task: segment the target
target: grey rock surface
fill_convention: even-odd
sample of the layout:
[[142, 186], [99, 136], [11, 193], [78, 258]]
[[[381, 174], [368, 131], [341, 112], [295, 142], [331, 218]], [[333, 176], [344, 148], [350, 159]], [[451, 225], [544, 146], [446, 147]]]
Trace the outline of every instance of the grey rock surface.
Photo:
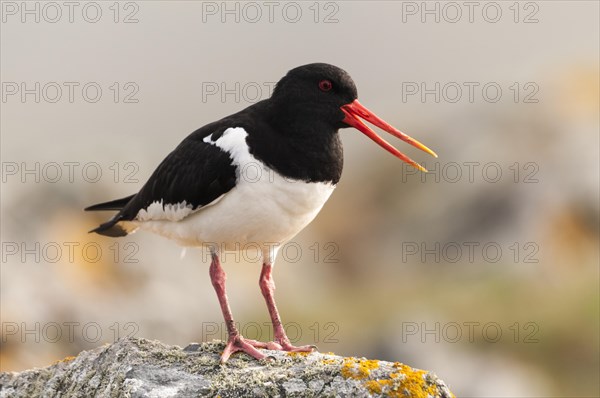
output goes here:
[[264, 361], [257, 361], [243, 354], [235, 354], [226, 365], [219, 365], [219, 356], [224, 347], [223, 342], [194, 343], [183, 349], [144, 339], [125, 338], [109, 345], [80, 353], [77, 357], [65, 359], [45, 368], [17, 372], [0, 373], [0, 398], [25, 397], [127, 397], [138, 398], [195, 397], [421, 397], [434, 397], [449, 398], [453, 396], [447, 386], [432, 373], [411, 368], [405, 364], [317, 353], [298, 354], [270, 351], [271, 358]]

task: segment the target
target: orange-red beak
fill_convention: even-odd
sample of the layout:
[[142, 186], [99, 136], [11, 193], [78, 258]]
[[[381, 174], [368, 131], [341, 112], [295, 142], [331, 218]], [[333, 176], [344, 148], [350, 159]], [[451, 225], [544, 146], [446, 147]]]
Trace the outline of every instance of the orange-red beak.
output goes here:
[[428, 153], [437, 158], [437, 154], [426, 146], [414, 139], [398, 130], [377, 116], [372, 112], [361, 104], [356, 100], [339, 108], [344, 112], [345, 116], [343, 122], [357, 129], [366, 135], [376, 143], [400, 159], [423, 172], [427, 172], [426, 169], [399, 151], [385, 140], [379, 136], [359, 118], [359, 117], [397, 137], [415, 147]]

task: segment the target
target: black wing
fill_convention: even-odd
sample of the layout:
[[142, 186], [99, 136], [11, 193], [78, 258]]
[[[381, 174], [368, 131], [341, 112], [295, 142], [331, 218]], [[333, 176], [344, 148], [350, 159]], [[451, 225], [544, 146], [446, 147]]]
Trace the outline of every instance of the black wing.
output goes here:
[[130, 231], [121, 222], [133, 220], [141, 209], [146, 209], [152, 202], [160, 202], [164, 204], [176, 204], [184, 202], [194, 210], [198, 209], [210, 203], [229, 191], [236, 185], [236, 169], [229, 154], [216, 146], [202, 141], [204, 137], [212, 133], [221, 133], [227, 128], [218, 128], [208, 125], [191, 134], [173, 151], [163, 160], [140, 191], [136, 195], [88, 207], [85, 211], [104, 210], [120, 210], [111, 220], [90, 231], [109, 236], [126, 236]]

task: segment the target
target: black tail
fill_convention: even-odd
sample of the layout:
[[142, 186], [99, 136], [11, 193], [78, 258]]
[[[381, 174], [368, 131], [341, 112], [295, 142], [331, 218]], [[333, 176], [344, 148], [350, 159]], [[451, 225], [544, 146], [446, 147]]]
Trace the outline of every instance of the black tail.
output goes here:
[[120, 215], [119, 215], [104, 223], [94, 229], [89, 231], [89, 233], [98, 233], [98, 234], [110, 237], [121, 237], [126, 236], [132, 231], [125, 228], [118, 222], [122, 219]]
[[136, 195], [130, 195], [130, 196], [123, 198], [90, 206], [84, 209], [86, 211], [95, 211], [116, 210], [120, 210]]
[[[118, 222], [123, 220], [123, 215], [120, 213], [114, 217], [89, 232], [111, 237], [120, 237], [125, 236], [134, 231], [133, 229], [129, 229]], [[111, 201], [90, 206], [84, 209], [86, 211], [118, 211], [122, 210], [124, 206], [126, 206], [135, 195], [132, 195], [127, 197]]]

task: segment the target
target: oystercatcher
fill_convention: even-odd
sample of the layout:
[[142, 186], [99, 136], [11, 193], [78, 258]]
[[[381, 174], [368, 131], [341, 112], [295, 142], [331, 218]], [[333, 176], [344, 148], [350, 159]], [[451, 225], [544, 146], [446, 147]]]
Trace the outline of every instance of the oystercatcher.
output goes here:
[[[209, 248], [212, 259], [209, 272], [228, 330], [228, 341], [221, 357], [222, 364], [235, 352], [242, 351], [257, 359], [266, 358], [259, 348], [299, 352], [312, 351], [314, 346], [293, 346], [285, 333], [274, 299], [273, 264], [279, 247], [292, 238], [313, 220], [333, 191], [341, 176], [343, 163], [343, 152], [338, 132], [340, 128], [354, 127], [397, 157], [422, 171], [426, 170], [392, 146], [363, 123], [363, 119], [414, 146], [437, 157], [432, 150], [389, 125], [358, 102], [356, 86], [348, 73], [338, 67], [323, 63], [313, 63], [290, 70], [277, 84], [271, 97], [234, 114], [200, 128], [189, 135], [162, 162], [137, 194], [88, 207], [87, 211], [106, 210], [118, 211], [116, 215], [90, 232], [113, 237], [125, 236], [140, 227], [176, 241], [182, 245]], [[267, 305], [274, 329], [274, 342], [265, 343], [243, 338], [235, 326], [225, 290], [226, 275], [221, 266], [219, 256], [220, 251], [236, 250], [249, 244], [261, 248], [263, 264], [259, 284]]]

